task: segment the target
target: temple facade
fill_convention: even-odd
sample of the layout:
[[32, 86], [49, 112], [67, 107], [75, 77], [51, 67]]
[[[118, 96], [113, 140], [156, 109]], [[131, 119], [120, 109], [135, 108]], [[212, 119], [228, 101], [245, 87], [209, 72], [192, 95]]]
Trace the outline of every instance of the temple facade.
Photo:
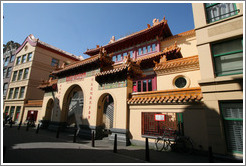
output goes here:
[[[59, 126], [66, 130], [72, 127], [76, 126], [80, 135], [86, 136], [90, 136], [92, 131], [94, 131], [97, 139], [108, 137], [111, 141], [116, 133], [119, 141], [129, 145], [130, 143], [137, 144], [143, 144], [146, 137], [153, 138], [161, 134], [167, 129], [178, 130], [184, 135], [191, 137], [194, 142], [195, 148], [207, 150], [207, 140], [203, 135], [206, 131], [206, 127], [204, 117], [203, 98], [198, 81], [201, 78], [200, 73], [198, 53], [196, 46], [196, 38], [195, 31], [192, 30], [175, 35], [172, 34], [164, 17], [161, 21], [154, 19], [152, 25], [148, 24], [146, 29], [117, 40], [113, 37], [107, 45], [102, 46], [98, 46], [94, 49], [89, 49], [84, 53], [91, 57], [81, 61], [70, 65], [62, 65], [52, 72], [50, 79], [42, 83], [39, 88], [45, 91], [42, 106], [42, 122], [50, 129], [57, 129]], [[154, 139], [150, 139], [152, 143]]]
[[[154, 19], [152, 25], [147, 24], [147, 28], [117, 40], [113, 35], [108, 44], [91, 49], [86, 50], [85, 54], [91, 57], [69, 65], [62, 64], [51, 73], [49, 80], [43, 82], [39, 87], [45, 92], [40, 112], [43, 125], [49, 129], [55, 130], [59, 127], [63, 130], [68, 130], [75, 127], [78, 129], [78, 134], [84, 137], [90, 137], [93, 131], [97, 139], [106, 139], [113, 140], [116, 133], [118, 140], [126, 145], [135, 144], [144, 144], [145, 138], [149, 138], [152, 144], [156, 137], [162, 135], [165, 130], [177, 130], [181, 134], [191, 138], [195, 149], [207, 152], [208, 147], [212, 147], [214, 152], [218, 154], [242, 156], [242, 102], [243, 98], [242, 81], [242, 48], [240, 44], [242, 37], [242, 4], [197, 4], [193, 4], [193, 10], [196, 29], [173, 35], [164, 16], [161, 21]], [[230, 8], [230, 16], [218, 19], [211, 16], [216, 14], [212, 9], [222, 7]], [[222, 58], [228, 55], [231, 60], [231, 54], [235, 54], [235, 63]], [[228, 118], [223, 112], [231, 113]], [[230, 44], [236, 48], [229, 49]], [[232, 22], [237, 26], [230, 26]]]

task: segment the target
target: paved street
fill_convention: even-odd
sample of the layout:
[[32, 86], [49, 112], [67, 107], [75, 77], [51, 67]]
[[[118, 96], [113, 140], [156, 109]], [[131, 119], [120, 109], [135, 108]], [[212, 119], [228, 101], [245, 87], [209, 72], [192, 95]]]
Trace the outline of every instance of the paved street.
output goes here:
[[[107, 140], [96, 140], [95, 147], [91, 147], [91, 141], [77, 138], [77, 143], [73, 143], [73, 135], [68, 133], [60, 133], [59, 138], [56, 138], [56, 132], [49, 131], [40, 129], [38, 134], [35, 133], [35, 129], [30, 128], [27, 132], [23, 126], [20, 130], [17, 130], [17, 126], [10, 127], [6, 126], [3, 132], [3, 143], [6, 148], [5, 154], [4, 158], [3, 163], [208, 163], [208, 159], [207, 155], [201, 155], [195, 154], [191, 155], [172, 152], [158, 152], [150, 148], [150, 158], [149, 162], [145, 161], [145, 147], [135, 146], [117, 146], [117, 153], [113, 153], [113, 144], [108, 142]], [[220, 159], [216, 158], [214, 161], [219, 163], [236, 162], [230, 160]]]

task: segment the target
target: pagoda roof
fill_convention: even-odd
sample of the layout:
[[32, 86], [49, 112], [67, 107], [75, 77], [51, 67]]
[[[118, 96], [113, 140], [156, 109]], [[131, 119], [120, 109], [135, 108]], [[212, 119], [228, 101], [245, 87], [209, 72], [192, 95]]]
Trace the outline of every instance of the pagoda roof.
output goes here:
[[201, 101], [203, 97], [201, 92], [201, 88], [199, 87], [196, 87], [192, 88], [186, 88], [180, 89], [166, 90], [158, 91], [144, 92], [132, 93], [132, 96], [127, 102], [132, 105], [133, 104], [163, 104], [178, 103], [195, 102], [199, 102]]
[[43, 90], [47, 90], [53, 88], [51, 89], [56, 89], [57, 87], [57, 85], [58, 79], [52, 79], [52, 78], [51, 76], [49, 80], [44, 80], [38, 87], [38, 88]]
[[23, 49], [26, 44], [27, 43], [28, 43], [32, 46], [34, 47], [38, 46], [47, 50], [60, 54], [60, 55], [73, 60], [78, 61], [81, 59], [78, 57], [77, 56], [65, 51], [51, 45], [39, 40], [38, 38], [35, 38], [31, 33], [24, 41], [20, 47], [16, 50], [15, 54], [17, 54]]
[[[134, 45], [140, 44], [140, 43], [154, 39], [158, 36], [159, 38], [162, 37], [166, 38], [167, 37], [172, 36], [171, 30], [170, 29], [167, 23], [167, 19], [166, 21], [164, 16], [163, 20], [154, 22], [154, 19], [153, 22], [153, 26], [150, 26], [148, 23], [148, 28], [145, 29], [138, 32], [136, 32], [132, 34], [119, 39], [103, 46], [108, 52], [114, 52], [120, 49], [123, 49], [131, 46]], [[91, 56], [94, 55], [98, 53], [100, 48], [98, 47], [99, 48], [89, 49], [87, 51], [83, 53], [89, 55]]]
[[[116, 76], [120, 76], [121, 75], [121, 78], [129, 76], [132, 77], [138, 76], [142, 76], [143, 71], [140, 69], [140, 65], [133, 62], [131, 58], [129, 53], [125, 58], [123, 63], [121, 64], [113, 65], [110, 67], [104, 69], [107, 69], [103, 71], [96, 74], [95, 76], [96, 81], [100, 83], [108, 79], [107, 78], [107, 77], [111, 77], [113, 79], [112, 77]], [[124, 76], [122, 76], [123, 73]]]
[[155, 71], [160, 70], [170, 69], [173, 68], [188, 66], [193, 65], [198, 65], [199, 67], [199, 60], [198, 55], [194, 55], [196, 56], [184, 57], [186, 58], [180, 58], [168, 61], [161, 62], [154, 67], [154, 69]]
[[98, 54], [83, 60], [78, 62], [76, 62], [72, 64], [58, 68], [52, 72], [52, 74], [57, 75], [59, 75], [65, 72], [77, 69], [82, 67], [86, 68], [86, 66], [89, 66], [95, 63], [99, 65], [98, 67], [104, 67], [102, 66], [112, 65], [114, 63], [111, 56], [107, 56], [107, 54], [106, 52], [102, 47], [101, 50]]

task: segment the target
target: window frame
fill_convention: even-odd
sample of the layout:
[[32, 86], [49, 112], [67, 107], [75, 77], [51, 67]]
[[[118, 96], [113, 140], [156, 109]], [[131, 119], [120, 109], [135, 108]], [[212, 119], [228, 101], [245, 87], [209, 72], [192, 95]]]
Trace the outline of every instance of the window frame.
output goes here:
[[21, 58], [22, 60], [21, 56], [17, 56], [19, 57], [16, 57], [16, 65], [20, 65], [21, 63]]
[[[52, 58], [51, 62], [51, 66], [55, 67], [59, 65], [59, 60], [60, 59]], [[56, 61], [58, 62], [54, 62], [54, 60]]]
[[12, 69], [13, 67], [12, 66], [7, 68], [6, 76], [4, 77], [9, 78], [11, 75]]
[[[29, 72], [29, 68], [25, 68], [24, 71], [23, 75], [23, 79], [28, 79]], [[28, 70], [27, 74], [26, 71], [26, 70]]]
[[[22, 69], [18, 71], [17, 81], [22, 80], [23, 77], [23, 69]], [[21, 72], [21, 75], [20, 75], [20, 72]], [[22, 71], [22, 72], [21, 72]]]
[[[33, 56], [33, 53], [31, 52], [27, 54], [27, 62], [31, 61]], [[29, 55], [32, 55], [30, 59]]]
[[[25, 90], [25, 86], [21, 87], [20, 86], [19, 96], [17, 96], [21, 99], [24, 98]], [[23, 89], [23, 93], [22, 91]]]
[[12, 99], [14, 90], [14, 88], [10, 88], [8, 94], [8, 99]]
[[[156, 91], [157, 89], [157, 76], [155, 75], [150, 75], [144, 78], [138, 79], [133, 80], [133, 84], [132, 91], [134, 93], [141, 92], [145, 92]], [[146, 91], [143, 91], [143, 82], [146, 81]], [[152, 89], [150, 91], [149, 86], [149, 82], [147, 81], [152, 80], [151, 87], [152, 85]], [[139, 83], [142, 85], [140, 85], [141, 87], [141, 91], [137, 90], [139, 89]], [[136, 85], [135, 85], [136, 87], [136, 91], [134, 91], [134, 82]]]
[[[213, 61], [214, 73], [216, 77], [225, 76], [240, 74], [243, 74], [243, 72], [237, 72], [229, 74], [217, 74], [219, 73], [216, 68], [216, 62], [215, 58], [224, 56], [231, 55], [238, 53], [243, 53], [243, 38], [234, 38], [229, 40], [223, 41], [221, 41], [214, 43], [211, 44], [211, 52], [213, 57]], [[224, 53], [218, 54], [214, 54], [214, 50], [213, 49], [214, 45], [219, 44], [220, 44], [236, 40], [237, 40], [240, 39], [241, 41], [242, 46], [242, 50], [232, 51], [231, 51]], [[221, 72], [223, 72], [222, 70]]]
[[204, 5], [206, 16], [206, 21], [208, 24], [211, 23], [219, 21], [230, 17], [234, 16], [238, 14], [238, 11], [236, 3], [232, 3], [234, 6], [235, 10], [231, 12], [221, 15], [217, 16], [217, 17], [221, 17], [222, 16], [230, 13], [235, 12], [235, 14], [224, 18], [220, 18], [220, 19], [213, 21], [209, 21], [211, 20], [216, 18], [216, 17], [210, 18], [208, 17], [208, 13], [207, 9], [220, 4], [224, 4], [222, 3], [213, 3], [207, 6], [207, 3], [204, 4]]
[[[236, 103], [240, 104], [238, 103], [242, 103], [242, 108], [243, 106], [243, 101], [241, 100], [220, 100], [219, 103], [220, 117], [221, 117], [224, 130], [224, 134], [226, 141], [225, 139], [226, 143], [227, 149], [228, 152], [228, 146], [229, 146], [227, 142], [228, 141], [226, 140], [231, 138], [227, 138], [227, 136], [226, 132], [229, 132], [226, 129], [226, 121], [242, 121], [243, 123], [244, 119], [242, 118], [225, 118], [223, 112], [224, 112], [223, 105], [223, 104], [234, 103], [234, 104]], [[235, 153], [243, 154], [243, 150], [242, 152], [240, 151], [235, 151], [233, 150], [230, 152]], [[243, 110], [244, 112], [244, 109]]]
[[[16, 70], [17, 71], [13, 71], [12, 78], [11, 82], [12, 81], [13, 82], [17, 80], [18, 71]], [[15, 75], [15, 73], [16, 73], [16, 74]]]
[[[15, 88], [14, 92], [13, 99], [17, 99], [19, 95], [19, 87], [18, 87], [16, 88]], [[17, 93], [16, 94], [16, 92], [17, 92]]]
[[3, 86], [3, 95], [6, 95], [8, 87], [8, 83], [4, 83]]
[[4, 63], [4, 67], [8, 66], [10, 57], [6, 57]]

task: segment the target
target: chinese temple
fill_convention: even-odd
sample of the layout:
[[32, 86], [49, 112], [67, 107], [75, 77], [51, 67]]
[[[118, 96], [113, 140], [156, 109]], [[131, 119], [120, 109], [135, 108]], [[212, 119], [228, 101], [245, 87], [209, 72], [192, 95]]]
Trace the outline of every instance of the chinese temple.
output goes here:
[[207, 147], [206, 137], [202, 134], [206, 127], [204, 116], [203, 97], [198, 81], [201, 77], [200, 75], [199, 60], [196, 45], [196, 38], [195, 31], [191, 30], [173, 36], [165, 18], [160, 21], [154, 18], [152, 25], [148, 24], [146, 28], [140, 31], [116, 40], [113, 35], [108, 44], [84, 51], [90, 58], [67, 65], [62, 65], [52, 72], [49, 80], [45, 81], [38, 87], [45, 92], [42, 104], [42, 121], [48, 129], [56, 129], [60, 126], [64, 130], [69, 130], [70, 127], [77, 127], [79, 135], [90, 137], [93, 130], [97, 139], [106, 139], [113, 140], [115, 133], [118, 137], [118, 141], [125, 143], [126, 145], [133, 144], [143, 144], [146, 137], [151, 138], [161, 135], [165, 129], [177, 130], [193, 139], [195, 148]]

